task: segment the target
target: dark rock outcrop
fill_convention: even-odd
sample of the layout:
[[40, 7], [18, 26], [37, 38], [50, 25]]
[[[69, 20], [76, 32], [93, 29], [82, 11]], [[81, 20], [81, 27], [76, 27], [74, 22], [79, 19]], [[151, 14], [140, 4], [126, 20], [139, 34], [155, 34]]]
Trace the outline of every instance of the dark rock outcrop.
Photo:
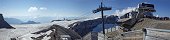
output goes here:
[[[81, 36], [83, 37], [84, 36], [90, 32], [93, 31], [94, 28], [98, 26], [97, 25], [101, 24], [102, 22], [102, 18], [98, 18], [98, 19], [89, 20], [85, 21], [81, 21], [73, 23], [74, 24], [69, 25], [70, 29], [75, 31], [76, 32]], [[109, 16], [103, 19], [105, 19], [105, 24], [113, 24], [117, 22], [117, 18], [119, 17], [112, 15], [110, 16]]]
[[38, 37], [30, 37], [33, 39], [38, 40], [42, 40], [45, 36], [50, 37], [52, 37], [48, 40], [62, 40], [63, 36], [62, 38], [63, 34], [65, 36], [66, 35], [70, 36], [69, 40], [74, 40], [81, 39], [80, 35], [79, 35], [75, 32], [73, 30], [67, 29], [58, 25], [52, 25], [51, 27], [37, 32], [31, 34], [39, 34], [44, 33], [51, 30], [52, 31], [49, 35], [45, 34]]
[[101, 18], [97, 18], [99, 19], [85, 21], [80, 22], [76, 22], [70, 25], [69, 24], [70, 29], [75, 31], [76, 32], [81, 36], [82, 36], [82, 37], [88, 33], [94, 29], [92, 28], [95, 28], [98, 24], [102, 23], [101, 20]]
[[4, 19], [2, 14], [0, 14], [0, 28], [14, 28], [8, 24]]

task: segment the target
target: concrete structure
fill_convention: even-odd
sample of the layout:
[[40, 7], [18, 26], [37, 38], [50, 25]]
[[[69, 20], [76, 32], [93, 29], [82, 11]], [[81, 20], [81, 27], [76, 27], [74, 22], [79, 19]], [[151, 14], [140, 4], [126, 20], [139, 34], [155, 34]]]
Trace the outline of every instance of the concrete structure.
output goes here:
[[136, 11], [138, 12], [138, 13], [137, 17], [141, 18], [139, 17], [149, 16], [153, 16], [153, 12], [156, 12], [155, 8], [154, 10], [154, 5], [153, 4], [145, 3], [140, 3], [142, 4], [138, 4], [138, 7]]
[[126, 18], [141, 18], [145, 16], [153, 16], [153, 12], [156, 12], [155, 8], [154, 10], [154, 5], [152, 4], [144, 3], [140, 3], [142, 4], [138, 4], [138, 8], [137, 8], [134, 10], [128, 13], [127, 13], [120, 17], [121, 19]]
[[[139, 7], [134, 10], [128, 13], [127, 13], [120, 17], [120, 20], [118, 20], [118, 24], [119, 22], [124, 28], [125, 26], [124, 30], [125, 28], [125, 31], [130, 31], [130, 28], [134, 27], [132, 26], [135, 25], [135, 23], [139, 22], [137, 21], [142, 21], [138, 19], [140, 19], [146, 17], [150, 16], [148, 17], [154, 17], [152, 13], [157, 11], [154, 9], [154, 5], [153, 4], [143, 3], [142, 3], [137, 6]], [[129, 30], [126, 30], [127, 29]]]

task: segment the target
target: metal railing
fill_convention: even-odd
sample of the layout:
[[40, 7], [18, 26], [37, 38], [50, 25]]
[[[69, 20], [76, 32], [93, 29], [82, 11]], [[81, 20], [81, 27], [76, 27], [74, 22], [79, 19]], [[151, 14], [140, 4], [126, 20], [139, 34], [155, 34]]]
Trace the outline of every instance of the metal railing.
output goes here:
[[[170, 40], [170, 30], [162, 29], [148, 28], [144, 28], [145, 30], [146, 31], [142, 30], [138, 30], [126, 32], [120, 33], [120, 35], [117, 35], [111, 38], [108, 38], [106, 39], [115, 40], [113, 39], [117, 40], [125, 40], [123, 39], [132, 40]], [[121, 38], [122, 39], [120, 39], [120, 38]]]
[[144, 40], [170, 40], [170, 30], [163, 29], [159, 29], [149, 28], [144, 28], [146, 29], [146, 33], [143, 35], [145, 35]]

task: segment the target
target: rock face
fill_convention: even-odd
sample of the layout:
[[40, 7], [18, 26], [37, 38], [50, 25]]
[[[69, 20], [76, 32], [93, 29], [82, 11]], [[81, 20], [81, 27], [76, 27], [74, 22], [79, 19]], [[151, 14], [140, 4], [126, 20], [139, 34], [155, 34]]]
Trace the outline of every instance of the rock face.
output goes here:
[[79, 34], [79, 35], [83, 37], [84, 36], [89, 32], [93, 30], [93, 28], [94, 28], [99, 24], [101, 23], [101, 18], [98, 19], [92, 20], [91, 20], [79, 22], [76, 22], [72, 24], [69, 26], [71, 30], [73, 30]]
[[0, 28], [14, 28], [8, 24], [4, 19], [2, 14], [0, 14]]
[[58, 25], [51, 25], [53, 26], [48, 26], [50, 27], [45, 29], [32, 33], [31, 33], [24, 35], [14, 38], [11, 38], [11, 40], [13, 39], [16, 40], [25, 40], [23, 39], [32, 40], [80, 40], [81, 38], [81, 36], [77, 34], [77, 33], [72, 30], [70, 30]]
[[[84, 21], [81, 21], [73, 23], [74, 24], [69, 25], [70, 29], [75, 31], [76, 32], [81, 36], [83, 37], [84, 36], [90, 32], [93, 31], [94, 28], [98, 26], [97, 25], [101, 24], [102, 23], [102, 19], [100, 18], [96, 19]], [[105, 18], [105, 24], [113, 24], [117, 22], [117, 16], [111, 15], [113, 16], [109, 16]]]

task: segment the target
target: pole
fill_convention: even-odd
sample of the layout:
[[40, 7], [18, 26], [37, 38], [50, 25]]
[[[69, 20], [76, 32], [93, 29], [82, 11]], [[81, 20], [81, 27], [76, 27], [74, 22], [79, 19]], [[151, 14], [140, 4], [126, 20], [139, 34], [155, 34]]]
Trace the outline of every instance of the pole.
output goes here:
[[105, 32], [104, 21], [104, 16], [103, 9], [103, 5], [101, 1], [101, 10], [102, 22], [102, 26], [103, 30], [104, 40], [105, 40]]
[[105, 22], [104, 17], [105, 19], [104, 12], [104, 11], [108, 10], [112, 10], [111, 9], [110, 7], [103, 7], [103, 0], [102, 1], [100, 6], [98, 6], [100, 7], [95, 10], [93, 10], [93, 13], [96, 13], [101, 11], [102, 21], [102, 27], [104, 38], [104, 40], [105, 40], [105, 28], [104, 24]]

